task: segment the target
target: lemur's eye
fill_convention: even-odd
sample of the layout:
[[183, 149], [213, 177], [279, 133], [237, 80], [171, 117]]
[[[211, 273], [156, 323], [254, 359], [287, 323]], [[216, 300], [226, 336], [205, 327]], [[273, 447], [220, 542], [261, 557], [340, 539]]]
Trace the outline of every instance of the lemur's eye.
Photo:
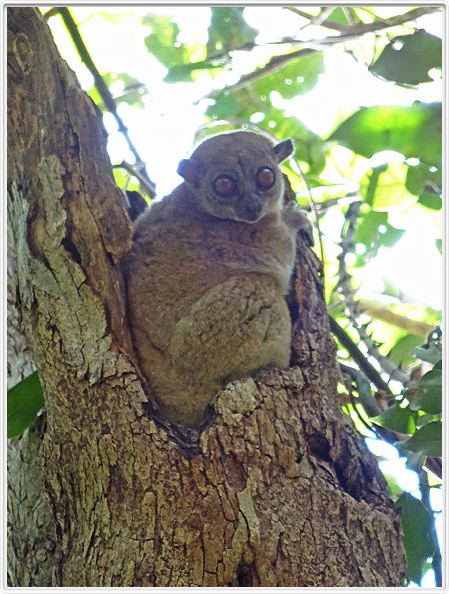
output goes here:
[[274, 185], [275, 181], [275, 172], [270, 168], [265, 166], [260, 168], [259, 168], [256, 174], [256, 184], [259, 189], [265, 190], [270, 188]]
[[237, 185], [234, 179], [227, 175], [221, 175], [215, 179], [213, 183], [213, 187], [215, 191], [219, 196], [224, 197], [230, 197], [234, 195], [237, 191]]

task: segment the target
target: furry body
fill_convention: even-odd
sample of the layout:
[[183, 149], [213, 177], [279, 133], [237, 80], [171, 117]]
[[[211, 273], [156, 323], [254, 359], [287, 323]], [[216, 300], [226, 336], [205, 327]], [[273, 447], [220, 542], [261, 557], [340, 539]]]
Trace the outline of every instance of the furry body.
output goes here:
[[[129, 316], [140, 367], [149, 384], [162, 411], [171, 419], [184, 425], [197, 427], [204, 418], [206, 408], [216, 392], [231, 380], [270, 365], [285, 367], [290, 363], [291, 321], [284, 297], [288, 290], [295, 256], [295, 238], [299, 220], [304, 220], [292, 206], [283, 207], [284, 183], [270, 142], [252, 133], [245, 132], [217, 136], [208, 151], [204, 143], [194, 152], [192, 162], [201, 163], [200, 187], [186, 180], [169, 195], [146, 210], [136, 222], [133, 247], [124, 264], [127, 282]], [[259, 219], [253, 222], [228, 218], [227, 212], [213, 215], [214, 205], [206, 182], [209, 171], [213, 169], [237, 172], [244, 179], [254, 176], [253, 169], [261, 163], [269, 165], [277, 174], [273, 192], [261, 192], [242, 187], [235, 199], [236, 218], [253, 216], [248, 209], [238, 211], [248, 192], [264, 201]], [[226, 200], [224, 208], [231, 208]]]

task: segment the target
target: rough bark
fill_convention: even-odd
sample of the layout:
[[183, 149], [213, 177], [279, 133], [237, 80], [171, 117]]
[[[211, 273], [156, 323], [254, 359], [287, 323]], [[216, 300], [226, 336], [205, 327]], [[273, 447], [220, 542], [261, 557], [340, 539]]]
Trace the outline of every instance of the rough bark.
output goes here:
[[16, 255], [13, 242], [10, 236], [11, 227], [8, 225], [8, 235], [7, 242], [8, 246], [7, 261], [7, 368], [8, 388], [12, 387], [27, 377], [35, 371], [35, 366], [22, 328], [20, 314], [20, 309], [17, 302], [18, 294], [18, 284], [16, 264]]
[[[292, 367], [286, 370], [272, 370], [232, 383], [216, 398], [208, 427], [199, 435], [194, 432], [182, 436], [154, 419], [133, 360], [118, 260], [130, 247], [130, 226], [119, 190], [114, 187], [99, 116], [57, 54], [47, 27], [33, 8], [9, 8], [8, 13], [8, 219], [17, 260], [19, 309], [26, 337], [45, 391], [46, 417], [12, 444], [10, 460], [9, 511], [10, 544], [8, 555], [10, 584], [21, 586], [220, 586], [224, 585], [301, 586], [402, 586], [405, 572], [399, 521], [376, 463], [339, 408], [334, 344], [330, 336], [326, 311], [318, 280], [319, 266], [303, 240], [299, 240], [296, 276], [291, 306], [294, 328]], [[43, 513], [33, 513], [32, 499], [42, 502]]]
[[[45, 426], [45, 414], [38, 419], [33, 428], [26, 432], [22, 439], [9, 440], [7, 451], [9, 469], [8, 476], [8, 545], [9, 575], [15, 576], [14, 584], [21, 575], [20, 582], [33, 586], [45, 585], [52, 582], [53, 563], [49, 563], [48, 557], [53, 558], [56, 539], [55, 526], [50, 507], [44, 492], [40, 467], [38, 461], [38, 454]], [[37, 370], [23, 332], [17, 272], [17, 256], [12, 235], [12, 226], [8, 224], [7, 231], [7, 381], [9, 389]]]

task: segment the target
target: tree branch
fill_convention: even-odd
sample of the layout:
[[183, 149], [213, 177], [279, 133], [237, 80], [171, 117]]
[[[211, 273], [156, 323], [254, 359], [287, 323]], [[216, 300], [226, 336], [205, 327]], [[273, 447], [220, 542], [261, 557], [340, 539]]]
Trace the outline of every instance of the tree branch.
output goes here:
[[254, 71], [246, 75], [242, 76], [238, 82], [232, 85], [227, 86], [223, 91], [230, 93], [235, 92], [255, 81], [269, 74], [279, 70], [288, 62], [292, 61], [293, 59], [302, 57], [316, 53], [315, 49], [304, 48], [287, 54], [281, 54], [270, 59], [268, 63]]
[[125, 160], [120, 163], [113, 166], [113, 169], [123, 169], [136, 178], [139, 182], [141, 186], [150, 198], [154, 198], [155, 195], [154, 186], [149, 183], [147, 179], [138, 169], [137, 165], [132, 165], [126, 162]]
[[[343, 25], [327, 21], [322, 22], [321, 26], [334, 29], [340, 33], [340, 35], [307, 40], [295, 38], [290, 36], [264, 43], [263, 46], [273, 45], [296, 44], [308, 45], [314, 47], [324, 44], [332, 44], [341, 42], [361, 35], [365, 33], [378, 31], [401, 25], [427, 14], [441, 11], [441, 7], [437, 6], [423, 7], [412, 10], [404, 14], [388, 19], [379, 19], [372, 23], [359, 23], [351, 25]], [[212, 61], [228, 59], [231, 51], [250, 51], [256, 47], [261, 47], [261, 44], [254, 42], [246, 42], [245, 44], [218, 54], [208, 57], [208, 61]], [[310, 19], [310, 24], [314, 24], [313, 21], [314, 17], [295, 7], [283, 7], [287, 10], [294, 12], [300, 16]]]
[[[423, 6], [412, 10], [404, 14], [395, 16], [385, 21], [376, 21], [372, 23], [360, 23], [352, 25], [339, 25], [325, 21], [320, 25], [338, 30], [340, 34], [319, 39], [303, 40], [292, 37], [285, 37], [279, 40], [263, 44], [263, 46], [288, 44], [292, 45], [300, 44], [304, 47], [299, 50], [285, 54], [274, 56], [267, 64], [244, 76], [235, 84], [225, 87], [221, 92], [234, 92], [255, 81], [269, 73], [278, 70], [287, 63], [301, 56], [317, 51], [317, 46], [338, 44], [370, 32], [374, 32], [404, 24], [421, 16], [435, 12], [440, 11], [442, 7], [434, 6]], [[254, 42], [235, 48], [230, 51], [249, 51], [261, 45]], [[222, 54], [218, 54], [210, 58], [211, 61], [229, 58], [229, 51]], [[302, 17], [306, 15], [298, 9], [293, 10]], [[313, 17], [309, 16], [312, 24]]]
[[146, 187], [151, 190], [150, 196], [155, 197], [155, 184], [150, 178], [143, 162], [137, 150], [129, 136], [128, 129], [119, 115], [117, 109], [115, 102], [109, 90], [91, 57], [68, 7], [59, 7], [58, 11], [61, 16], [80, 57], [94, 78], [95, 85], [103, 101], [105, 106], [115, 119], [117, 123], [119, 131], [122, 133], [126, 140], [130, 149], [136, 160], [136, 164], [142, 165], [140, 173], [147, 183]]
[[373, 304], [363, 300], [359, 300], [358, 303], [360, 310], [367, 313], [371, 317], [385, 322], [391, 325], [393, 325], [419, 337], [426, 338], [433, 328], [433, 325], [423, 322], [411, 319], [405, 316], [397, 314], [383, 306]]
[[391, 391], [387, 383], [383, 379], [380, 374], [371, 364], [343, 328], [330, 316], [330, 325], [332, 331], [344, 348], [348, 351], [350, 355], [364, 373], [377, 388], [386, 392], [387, 394], [392, 395]]
[[347, 25], [337, 23], [332, 21], [324, 20], [319, 23], [315, 22], [316, 16], [310, 15], [295, 7], [283, 7], [303, 18], [309, 19], [310, 23], [306, 26], [319, 24], [324, 27], [334, 29], [340, 33], [340, 38], [347, 38], [361, 35], [365, 33], [378, 31], [383, 29], [387, 29], [395, 26], [399, 26], [427, 14], [442, 10], [440, 6], [423, 6], [411, 10], [403, 14], [392, 17], [388, 19], [379, 19], [371, 23], [359, 23]]
[[[394, 16], [389, 19], [378, 21], [371, 23], [360, 23], [353, 25], [345, 25], [340, 29], [341, 35], [340, 37], [345, 38], [362, 35], [366, 33], [380, 31], [378, 30], [386, 29], [408, 23], [409, 22], [427, 14], [438, 12], [443, 9], [439, 6], [423, 6], [411, 10], [403, 14]], [[327, 26], [326, 21], [322, 25]]]
[[[368, 380], [363, 372], [341, 363], [340, 368], [343, 374], [347, 374], [356, 385], [360, 401], [370, 417], [381, 415], [382, 411], [377, 402], [371, 395], [371, 391]], [[375, 433], [377, 437], [395, 446], [398, 441], [404, 437], [404, 436], [379, 425], [374, 424], [368, 428]], [[441, 459], [428, 457], [424, 465], [431, 472], [441, 479], [442, 477], [442, 468]], [[331, 327], [333, 332], [333, 325], [331, 320]], [[366, 423], [363, 419], [362, 421], [366, 426]], [[337, 333], [334, 333], [338, 338]], [[341, 329], [342, 333], [345, 331]], [[348, 336], [349, 342], [351, 340]]]
[[383, 370], [390, 375], [391, 378], [401, 382], [405, 387], [410, 381], [409, 374], [405, 373], [394, 364], [389, 358], [382, 355], [371, 337], [367, 331], [367, 324], [362, 324], [358, 321], [361, 314], [359, 306], [353, 298], [355, 292], [352, 288], [350, 283], [351, 277], [346, 268], [346, 255], [354, 248], [354, 238], [361, 201], [357, 201], [350, 204], [345, 215], [345, 223], [342, 230], [341, 249], [338, 259], [339, 263], [338, 276], [339, 280], [338, 284], [338, 288], [344, 297], [345, 310], [351, 323], [357, 331], [361, 340], [365, 345], [368, 351], [368, 354], [376, 359]]
[[309, 14], [298, 8], [293, 6], [286, 6], [288, 7], [283, 7], [284, 9], [294, 13], [295, 14], [310, 21], [314, 18], [313, 15]]
[[[391, 391], [380, 375], [378, 371], [369, 363], [364, 355], [343, 328], [329, 315], [331, 331], [337, 338], [341, 344], [349, 353], [351, 357], [358, 365], [361, 371], [379, 390], [383, 390], [387, 395], [392, 396]], [[380, 414], [373, 406], [371, 409], [371, 399], [364, 398], [367, 393], [366, 385], [361, 374], [354, 373], [353, 369], [345, 365], [339, 364], [343, 372], [348, 373], [353, 380], [357, 383], [359, 390], [359, 396], [361, 396], [361, 402], [371, 416], [373, 416], [370, 411]], [[441, 479], [442, 477], [442, 464], [441, 459], [428, 457], [424, 465], [429, 470]], [[376, 430], [382, 438], [394, 445], [401, 438], [397, 434], [383, 427], [379, 426]]]
[[342, 25], [337, 23], [333, 23], [325, 24], [324, 23], [329, 15], [335, 8], [335, 6], [332, 6], [321, 8], [319, 14], [314, 16], [307, 13], [296, 7], [292, 7], [284, 7], [283, 8], [292, 12], [303, 18], [307, 19], [309, 22], [305, 25], [300, 28], [302, 29], [311, 25], [323, 25], [330, 28], [340, 31]]
[[359, 395], [360, 402], [361, 402], [368, 415], [372, 417], [380, 415], [382, 411], [377, 402], [371, 393], [371, 386], [369, 381], [365, 375], [359, 370], [344, 364], [340, 362], [340, 368], [342, 372], [350, 377], [351, 381], [355, 383], [357, 387], [357, 391]]

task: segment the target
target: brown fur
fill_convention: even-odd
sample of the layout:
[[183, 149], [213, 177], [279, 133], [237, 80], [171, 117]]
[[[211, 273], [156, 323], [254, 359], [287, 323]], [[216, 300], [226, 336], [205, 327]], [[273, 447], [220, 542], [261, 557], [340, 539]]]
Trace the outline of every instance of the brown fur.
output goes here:
[[259, 220], [253, 223], [232, 219], [232, 212], [213, 216], [213, 200], [205, 207], [205, 201], [210, 199], [205, 183], [197, 187], [185, 181], [160, 202], [155, 202], [136, 222], [133, 247], [124, 264], [127, 279], [128, 307], [135, 347], [142, 372], [147, 379], [163, 412], [171, 419], [185, 425], [195, 427], [201, 423], [207, 406], [216, 392], [231, 380], [272, 364], [282, 367], [288, 366], [290, 357], [291, 321], [284, 297], [288, 289], [294, 260], [296, 229], [299, 225], [297, 211], [290, 206], [283, 212], [284, 183], [269, 141], [253, 133], [244, 132], [218, 136], [203, 143], [192, 156], [201, 164], [202, 181], [215, 172], [235, 168], [237, 160], [248, 177], [253, 163], [264, 162], [277, 171], [275, 194], [270, 195]]

